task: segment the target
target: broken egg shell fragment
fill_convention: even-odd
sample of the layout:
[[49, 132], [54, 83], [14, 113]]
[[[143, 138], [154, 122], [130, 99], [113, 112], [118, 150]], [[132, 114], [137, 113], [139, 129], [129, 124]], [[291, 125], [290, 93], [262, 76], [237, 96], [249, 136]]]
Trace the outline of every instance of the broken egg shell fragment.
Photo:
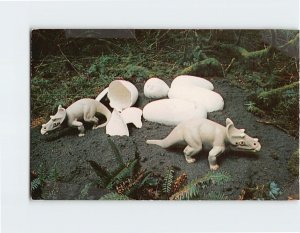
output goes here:
[[143, 116], [145, 120], [171, 126], [177, 125], [181, 122], [185, 121], [194, 117], [207, 118], [207, 113], [205, 108], [200, 105], [198, 106], [191, 102], [185, 100], [177, 99], [161, 99], [163, 100], [158, 100], [151, 102], [144, 107], [143, 112]]
[[121, 80], [115, 80], [110, 83], [109, 87], [103, 90], [96, 98], [97, 101], [101, 101], [103, 97], [107, 94], [108, 98], [110, 101], [110, 105], [111, 107], [120, 111], [133, 105], [136, 103], [138, 96], [138, 91], [136, 87], [131, 83], [129, 81]]
[[131, 83], [129, 81], [121, 80], [115, 80], [110, 83], [110, 84], [108, 88], [108, 97], [110, 101], [110, 106], [118, 111], [121, 111], [135, 104], [137, 100], [138, 96], [138, 91], [136, 87]]
[[144, 86], [144, 94], [147, 98], [151, 98], [156, 99], [167, 97], [169, 89], [169, 86], [162, 80], [158, 78], [151, 78], [147, 80]]
[[203, 78], [195, 76], [187, 75], [180, 75], [173, 80], [171, 84], [171, 89], [172, 87], [189, 86], [195, 86], [203, 88], [210, 90], [213, 90], [214, 88], [213, 84], [209, 81]]
[[105, 88], [96, 98], [96, 100], [100, 102], [104, 96], [108, 93], [108, 88]]
[[111, 136], [129, 136], [129, 131], [127, 125], [122, 118], [119, 112], [115, 109], [114, 109], [111, 116], [110, 120], [106, 126], [106, 134], [110, 135]]
[[142, 110], [138, 108], [134, 107], [129, 107], [131, 108], [127, 108], [120, 113], [121, 117], [126, 124], [131, 123], [133, 123], [137, 128], [141, 128], [142, 127], [142, 123], [141, 119], [142, 115]]

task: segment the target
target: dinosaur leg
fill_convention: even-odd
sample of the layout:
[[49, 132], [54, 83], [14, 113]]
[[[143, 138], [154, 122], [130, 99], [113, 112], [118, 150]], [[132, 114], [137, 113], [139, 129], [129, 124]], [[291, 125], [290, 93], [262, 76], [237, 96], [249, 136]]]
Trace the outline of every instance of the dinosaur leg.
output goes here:
[[217, 156], [224, 152], [225, 148], [224, 146], [216, 146], [212, 148], [209, 153], [208, 159], [211, 171], [212, 170], [216, 170], [220, 167], [219, 166], [216, 162], [216, 160]]
[[193, 133], [189, 133], [189, 134], [184, 136], [184, 138], [187, 144], [188, 144], [185, 148], [183, 152], [184, 152], [185, 158], [188, 163], [192, 163], [196, 161], [196, 159], [192, 157], [200, 151], [202, 150], [202, 143], [201, 139], [193, 136], [194, 135]]
[[192, 157], [199, 152], [200, 150], [201, 152], [202, 147], [202, 145], [200, 149], [199, 147], [197, 148], [192, 148], [192, 147], [188, 145], [188, 146], [185, 147], [184, 152], [185, 158], [188, 163], [193, 163], [197, 160], [196, 159]]
[[84, 128], [83, 123], [76, 120], [75, 119], [72, 123], [72, 127], [77, 127], [79, 131], [78, 137], [79, 136], [84, 136], [85, 129]]
[[93, 129], [96, 129], [98, 124], [99, 120], [98, 118], [94, 116], [95, 117], [88, 118], [84, 117], [84, 121], [86, 122], [93, 123]]
[[84, 114], [83, 118], [85, 122], [88, 122], [93, 124], [93, 129], [97, 129], [96, 128], [98, 124], [99, 120], [95, 115], [95, 111], [94, 111], [90, 108], [86, 107], [84, 110]]

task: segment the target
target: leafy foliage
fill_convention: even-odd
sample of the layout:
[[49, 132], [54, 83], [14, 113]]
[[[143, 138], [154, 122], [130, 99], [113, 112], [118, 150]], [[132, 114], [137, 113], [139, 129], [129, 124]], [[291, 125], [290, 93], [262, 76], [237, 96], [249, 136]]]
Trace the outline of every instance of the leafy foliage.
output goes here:
[[293, 175], [298, 177], [299, 175], [299, 150], [298, 150], [294, 152], [291, 156], [288, 162], [288, 168], [289, 170]]
[[215, 184], [219, 185], [224, 183], [230, 180], [230, 176], [224, 173], [218, 172], [209, 172], [209, 173], [202, 177], [193, 180], [177, 192], [173, 194], [170, 198], [170, 200], [188, 200], [197, 198], [200, 194], [200, 190], [205, 188], [210, 184]]
[[265, 115], [264, 111], [263, 111], [259, 108], [257, 107], [255, 102], [249, 101], [251, 102], [245, 103], [245, 106], [247, 106], [246, 110], [247, 108], [247, 112], [248, 111], [258, 116], [263, 116]]
[[209, 192], [206, 196], [205, 194], [203, 199], [210, 200], [226, 200], [226, 198], [224, 194], [219, 192]]
[[125, 164], [124, 163], [121, 155], [118, 149], [115, 144], [114, 144], [110, 138], [107, 139], [113, 152], [115, 160], [116, 163], [120, 165], [118, 166], [124, 167]]
[[174, 176], [174, 171], [172, 167], [170, 168], [168, 168], [166, 172], [164, 177], [164, 181], [162, 187], [163, 192], [168, 195], [169, 195], [172, 189], [172, 187]]
[[[125, 164], [119, 151], [115, 144], [109, 139], [109, 143], [113, 152], [114, 160], [117, 164], [117, 168], [115, 170], [111, 171], [98, 164], [94, 161], [89, 161], [90, 164], [99, 178], [97, 182], [100, 186], [106, 189], [116, 192], [123, 197], [128, 196], [128, 198], [133, 198], [133, 199], [138, 197], [138, 193], [142, 192], [141, 190], [145, 187], [157, 185], [157, 180], [153, 177], [151, 173], [140, 169], [139, 158], [132, 159], [127, 163]], [[113, 194], [104, 198], [117, 198], [121, 198], [117, 195]]]
[[242, 200], [272, 200], [276, 199], [282, 194], [282, 190], [281, 190], [276, 182], [273, 181], [267, 184], [255, 185], [254, 185], [250, 187], [245, 187], [247, 188], [242, 189], [239, 199]]
[[31, 191], [33, 191], [37, 189], [41, 184], [41, 182], [40, 178], [35, 178], [35, 179], [31, 181]]
[[272, 199], [278, 199], [276, 198], [282, 194], [282, 193], [281, 189], [278, 186], [274, 181], [272, 181], [269, 186], [269, 197]]
[[113, 192], [111, 193], [109, 193], [101, 197], [100, 200], [130, 200], [130, 198], [128, 196], [120, 194]]
[[40, 197], [41, 193], [40, 190], [45, 189], [44, 196], [45, 196], [49, 195], [47, 194], [51, 192], [54, 190], [46, 190], [45, 187], [48, 186], [50, 187], [51, 185], [55, 186], [56, 182], [60, 180], [60, 176], [55, 162], [54, 164], [50, 170], [47, 170], [45, 164], [41, 163], [38, 168], [37, 172], [33, 171], [31, 173], [31, 181], [30, 183], [31, 195], [33, 199], [43, 198], [44, 197]]
[[130, 161], [128, 165], [124, 167], [121, 167], [121, 170], [117, 170], [116, 172], [113, 172], [113, 174], [109, 182], [106, 186], [106, 188], [111, 189], [117, 184], [121, 182], [125, 179], [134, 175], [138, 165], [138, 161], [139, 160], [135, 159], [131, 161]]
[[92, 182], [87, 184], [86, 184], [82, 190], [81, 191], [79, 197], [79, 199], [85, 199], [88, 195], [89, 191], [93, 184]]

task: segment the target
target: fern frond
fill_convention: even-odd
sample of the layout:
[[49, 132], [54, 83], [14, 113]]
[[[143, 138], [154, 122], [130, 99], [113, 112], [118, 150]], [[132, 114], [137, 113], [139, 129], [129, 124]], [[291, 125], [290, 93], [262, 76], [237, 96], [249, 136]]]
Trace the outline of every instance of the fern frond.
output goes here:
[[92, 187], [93, 183], [88, 183], [88, 185], [87, 183], [81, 191], [79, 197], [79, 199], [85, 199], [88, 195], [90, 188]]
[[40, 178], [35, 178], [35, 179], [31, 181], [31, 191], [33, 191], [37, 189], [41, 184], [41, 182]]
[[137, 159], [135, 159], [129, 163], [128, 166], [126, 166], [114, 175], [112, 177], [108, 183], [106, 187], [106, 188], [111, 189], [112, 189], [114, 185], [115, 185], [119, 182], [129, 177], [133, 176], [139, 164]]
[[49, 172], [48, 179], [50, 182], [55, 182], [59, 180], [59, 174], [57, 168], [56, 161], [55, 163]]
[[206, 188], [209, 183], [217, 184], [221, 184], [226, 182], [230, 180], [230, 176], [224, 173], [218, 172], [209, 172], [203, 177], [198, 178], [193, 180], [179, 191], [171, 196], [169, 200], [179, 200], [192, 199], [197, 197], [200, 193], [200, 188]]
[[118, 167], [125, 167], [125, 165], [122, 157], [118, 149], [113, 141], [109, 138], [107, 139], [113, 152], [114, 157], [114, 161], [118, 164]]
[[185, 173], [183, 173], [175, 179], [173, 187], [172, 193], [175, 193], [179, 191], [181, 187], [184, 187], [182, 186], [186, 183], [187, 179], [187, 174]]
[[180, 190], [172, 195], [169, 199], [172, 200], [188, 200], [197, 197], [199, 194], [199, 186], [198, 188], [199, 180], [197, 179], [195, 179], [185, 186]]
[[104, 186], [108, 183], [112, 176], [108, 170], [97, 163], [94, 161], [90, 160], [87, 162], [89, 162], [91, 166], [94, 170], [97, 175], [100, 179], [100, 181], [101, 185], [105, 185]]
[[174, 171], [172, 167], [170, 168], [166, 171], [164, 178], [164, 181], [162, 187], [162, 189], [164, 193], [169, 195], [172, 189], [173, 180], [174, 176]]
[[213, 184], [221, 185], [222, 184], [231, 180], [231, 177], [228, 173], [224, 172], [215, 172], [211, 171], [206, 175], [206, 179], [210, 179]]
[[204, 196], [204, 199], [211, 200], [226, 200], [226, 198], [224, 194], [219, 192], [212, 192], [208, 193], [208, 194]]
[[128, 197], [129, 196], [133, 194], [138, 190], [142, 188], [147, 182], [148, 181], [151, 174], [149, 173], [151, 172], [147, 173], [141, 172], [143, 173], [140, 173], [129, 188], [130, 189], [125, 192], [125, 193]]
[[109, 193], [101, 197], [100, 200], [131, 200], [128, 196], [120, 194], [113, 192], [111, 193]]
[[38, 176], [42, 184], [47, 178], [47, 171], [46, 167], [44, 163], [41, 163], [39, 166], [37, 173], [38, 173]]

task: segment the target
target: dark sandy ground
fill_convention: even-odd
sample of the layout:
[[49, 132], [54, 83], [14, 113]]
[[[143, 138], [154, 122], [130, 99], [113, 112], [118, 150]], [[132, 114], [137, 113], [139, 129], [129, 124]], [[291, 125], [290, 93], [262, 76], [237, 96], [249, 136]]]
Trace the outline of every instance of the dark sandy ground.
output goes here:
[[[267, 184], [272, 181], [276, 182], [283, 192], [278, 199], [286, 199], [290, 195], [299, 194], [299, 180], [288, 171], [288, 161], [293, 152], [298, 149], [298, 141], [299, 140], [272, 126], [256, 122], [257, 117], [246, 111], [245, 103], [248, 93], [241, 89], [230, 85], [224, 80], [212, 80], [215, 87], [215, 91], [220, 93], [224, 98], [225, 106], [223, 111], [210, 113], [208, 118], [224, 125], [227, 117], [231, 118], [237, 128], [245, 128], [248, 135], [259, 138], [262, 145], [261, 151], [255, 154], [239, 152], [227, 151], [217, 159], [220, 166], [219, 171], [224, 171], [231, 175], [232, 180], [220, 186], [212, 186], [211, 190], [221, 192], [229, 199], [238, 199], [242, 189], [252, 184], [257, 185]], [[31, 129], [31, 140], [30, 171], [38, 170], [39, 164], [44, 163], [49, 170], [55, 165], [61, 178], [58, 191], [51, 199], [78, 199], [81, 191], [87, 183], [98, 178], [87, 160], [92, 160], [109, 168], [115, 167], [112, 151], [107, 140], [104, 128], [93, 130], [87, 130], [85, 137], [78, 137], [76, 131], [72, 130], [62, 131], [53, 135], [46, 136], [40, 135], [40, 127]], [[141, 158], [142, 167], [150, 171], [163, 174], [168, 167], [173, 166], [187, 173], [189, 180], [206, 174], [209, 170], [207, 158], [208, 152], [203, 150], [197, 157], [197, 161], [193, 164], [188, 164], [185, 160], [181, 148], [166, 150], [154, 145], [145, 144], [146, 139], [162, 139], [174, 128], [149, 122], [143, 121], [143, 126], [140, 130], [130, 126], [130, 137], [111, 137], [123, 155], [125, 161], [133, 158], [137, 150]], [[143, 97], [143, 84], [138, 85], [140, 95], [136, 106], [141, 108], [151, 101]], [[88, 194], [87, 199], [99, 199], [106, 191], [94, 188]]]

